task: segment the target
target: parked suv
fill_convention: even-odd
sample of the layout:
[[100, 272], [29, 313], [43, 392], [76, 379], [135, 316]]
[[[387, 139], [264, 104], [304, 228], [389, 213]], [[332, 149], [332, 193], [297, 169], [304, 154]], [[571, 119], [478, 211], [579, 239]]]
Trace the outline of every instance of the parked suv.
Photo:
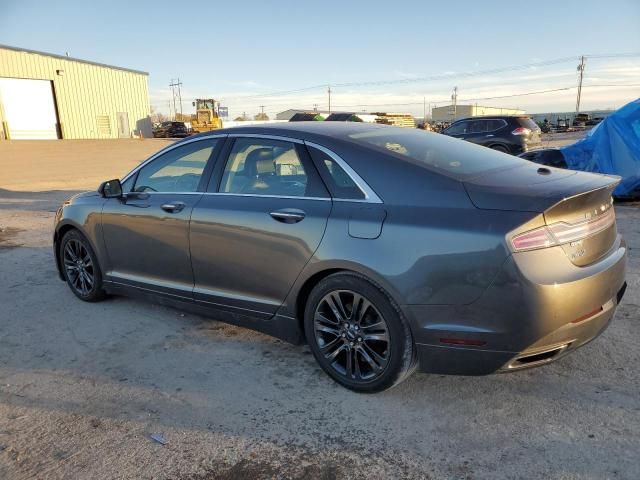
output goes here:
[[183, 138], [189, 136], [189, 134], [184, 122], [168, 121], [162, 123], [158, 128], [153, 131], [153, 136], [157, 138]]
[[498, 151], [515, 155], [540, 147], [541, 143], [540, 135], [541, 131], [537, 124], [530, 118], [525, 116], [492, 116], [490, 117], [476, 117], [459, 120], [441, 132], [446, 135], [466, 140]]

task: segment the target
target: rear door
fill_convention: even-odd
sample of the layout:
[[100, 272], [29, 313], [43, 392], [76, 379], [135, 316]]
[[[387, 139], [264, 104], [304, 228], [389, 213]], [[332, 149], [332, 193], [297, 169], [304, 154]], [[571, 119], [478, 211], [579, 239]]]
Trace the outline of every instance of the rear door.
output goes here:
[[189, 247], [189, 223], [194, 205], [202, 198], [207, 169], [217, 152], [216, 148], [222, 140], [209, 138], [182, 144], [162, 153], [145, 165], [124, 183], [125, 197], [109, 199], [104, 204], [102, 215], [102, 229], [109, 260], [109, 268], [106, 273], [107, 279], [115, 283], [191, 299], [194, 280], [191, 267]]
[[332, 202], [302, 143], [298, 140], [269, 137], [230, 135], [225, 154], [217, 164], [206, 194], [193, 210], [190, 232], [191, 257], [195, 280], [194, 297], [199, 302], [232, 312], [267, 318], [271, 317], [283, 302], [296, 279], [319, 245], [324, 233]]

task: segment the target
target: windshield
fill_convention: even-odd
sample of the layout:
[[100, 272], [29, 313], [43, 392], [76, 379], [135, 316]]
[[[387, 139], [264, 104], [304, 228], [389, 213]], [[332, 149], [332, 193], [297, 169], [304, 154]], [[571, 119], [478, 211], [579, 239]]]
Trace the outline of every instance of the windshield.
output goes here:
[[213, 110], [214, 108], [214, 100], [197, 100], [197, 104], [196, 108], [199, 109], [206, 109]]
[[360, 144], [389, 152], [415, 161], [428, 167], [451, 175], [456, 178], [468, 177], [491, 170], [517, 166], [522, 164], [523, 160], [506, 154], [499, 153], [484, 147], [480, 147], [464, 141], [439, 134], [429, 133], [420, 130], [388, 128], [390, 129], [379, 129], [356, 133], [349, 135], [351, 139]]

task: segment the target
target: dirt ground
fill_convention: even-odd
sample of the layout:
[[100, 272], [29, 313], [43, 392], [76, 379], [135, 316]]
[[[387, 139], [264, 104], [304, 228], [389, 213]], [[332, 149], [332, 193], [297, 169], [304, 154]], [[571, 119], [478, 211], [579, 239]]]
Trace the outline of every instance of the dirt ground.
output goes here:
[[[639, 479], [640, 439], [640, 209], [630, 206], [617, 206], [618, 224], [629, 245], [629, 290], [610, 328], [597, 340], [552, 365], [518, 373], [477, 377], [451, 377], [417, 374], [398, 387], [378, 395], [357, 395], [336, 385], [317, 366], [307, 347], [293, 346], [253, 332], [150, 303], [118, 297], [94, 305], [79, 301], [57, 277], [51, 250], [53, 213], [61, 201], [78, 190], [94, 188], [101, 180], [119, 176], [151, 152], [167, 144], [163, 140], [127, 141], [0, 143], [0, 479], [204, 479], [465, 478]], [[150, 438], [157, 433], [164, 444]]]

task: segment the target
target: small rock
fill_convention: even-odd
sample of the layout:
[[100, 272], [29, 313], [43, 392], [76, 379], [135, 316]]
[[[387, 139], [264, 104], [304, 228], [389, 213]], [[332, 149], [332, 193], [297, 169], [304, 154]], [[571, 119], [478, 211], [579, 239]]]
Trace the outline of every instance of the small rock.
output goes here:
[[165, 444], [166, 446], [167, 442], [163, 435], [159, 433], [154, 433], [150, 435], [150, 438], [154, 441], [164, 446]]

